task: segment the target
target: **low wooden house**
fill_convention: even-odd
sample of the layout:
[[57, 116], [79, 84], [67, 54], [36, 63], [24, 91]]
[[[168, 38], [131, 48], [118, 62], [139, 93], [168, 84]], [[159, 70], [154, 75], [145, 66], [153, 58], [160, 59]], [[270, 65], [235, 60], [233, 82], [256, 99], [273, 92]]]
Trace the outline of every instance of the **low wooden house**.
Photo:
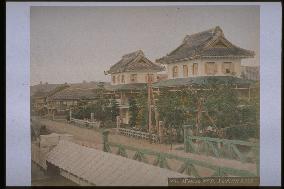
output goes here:
[[[58, 92], [53, 95], [49, 96], [47, 100], [48, 104], [48, 111], [51, 116], [54, 113], [65, 112], [69, 110], [73, 107], [85, 105], [92, 103], [94, 103], [98, 97], [97, 89], [99, 88], [99, 82], [85, 82], [81, 83], [69, 84], [71, 86], [67, 88]], [[103, 84], [108, 85], [108, 82]]]
[[68, 87], [68, 85], [66, 84], [50, 84], [46, 83], [44, 84], [40, 83], [39, 85], [31, 86], [31, 113], [33, 114], [40, 115], [44, 115], [48, 113], [47, 102], [47, 98], [60, 91]]

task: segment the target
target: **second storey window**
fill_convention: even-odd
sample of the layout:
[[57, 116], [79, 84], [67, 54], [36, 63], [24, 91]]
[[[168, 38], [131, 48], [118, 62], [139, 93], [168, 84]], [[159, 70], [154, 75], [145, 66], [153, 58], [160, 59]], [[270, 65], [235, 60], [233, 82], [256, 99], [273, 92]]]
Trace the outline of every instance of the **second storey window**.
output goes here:
[[172, 72], [173, 79], [174, 78], [178, 77], [178, 66], [174, 66]]
[[222, 70], [224, 74], [231, 74], [233, 71], [233, 66], [232, 62], [224, 62], [222, 66]]
[[112, 83], [115, 84], [115, 80], [116, 82], [115, 76], [112, 76]]
[[132, 83], [137, 82], [137, 74], [131, 74], [130, 76], [130, 80]]
[[121, 77], [121, 83], [125, 83], [125, 78], [123, 74]]
[[217, 73], [217, 66], [215, 62], [207, 62], [205, 65], [205, 73], [209, 75], [213, 75]]
[[148, 83], [149, 81], [154, 82], [154, 75], [152, 74], [147, 74], [145, 77], [145, 82]]
[[198, 64], [196, 63], [193, 64], [192, 75], [197, 75], [198, 69]]
[[187, 65], [183, 65], [183, 77], [188, 77], [188, 66]]
[[117, 82], [119, 85], [120, 81], [120, 75], [118, 75], [117, 78]]

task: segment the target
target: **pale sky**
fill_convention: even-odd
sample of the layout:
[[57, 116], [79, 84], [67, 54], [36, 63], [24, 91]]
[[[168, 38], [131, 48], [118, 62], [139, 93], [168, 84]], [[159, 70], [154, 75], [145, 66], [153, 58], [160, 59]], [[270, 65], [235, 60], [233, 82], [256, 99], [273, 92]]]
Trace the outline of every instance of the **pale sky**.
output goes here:
[[110, 81], [110, 77], [104, 75], [104, 70], [108, 70], [110, 66], [119, 61], [123, 55], [137, 50], [141, 49], [150, 60], [154, 61], [170, 52], [180, 45], [185, 35], [191, 34], [212, 28], [218, 25], [221, 27], [226, 38], [234, 44], [242, 48], [255, 51], [256, 55], [253, 59], [243, 59], [244, 65], [259, 65], [259, 6], [222, 6], [212, 5], [210, 6], [183, 6], [161, 7], [31, 7], [30, 33], [31, 45], [31, 85], [37, 84], [41, 81], [51, 83], [62, 83], [66, 82], [70, 83], [86, 81]]

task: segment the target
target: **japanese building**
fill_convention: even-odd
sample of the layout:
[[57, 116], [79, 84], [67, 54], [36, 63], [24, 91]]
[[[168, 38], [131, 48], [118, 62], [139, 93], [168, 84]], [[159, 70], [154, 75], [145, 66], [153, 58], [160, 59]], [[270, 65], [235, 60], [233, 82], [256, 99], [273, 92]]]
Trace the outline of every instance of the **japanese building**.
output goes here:
[[150, 61], [148, 58], [146, 58], [142, 50], [139, 50], [122, 56], [121, 60], [112, 66], [111, 66], [109, 70], [104, 73], [112, 75], [111, 76], [111, 84], [114, 85], [124, 84], [143, 83], [147, 83], [148, 81], [148, 76], [153, 82], [157, 81], [157, 72], [162, 71], [163, 67]]
[[243, 49], [233, 44], [225, 38], [225, 36], [221, 28], [218, 25], [217, 27], [204, 31], [190, 35], [187, 35], [184, 39], [181, 45], [171, 52], [165, 56], [155, 61], [159, 63], [167, 65], [168, 75], [168, 79], [183, 78], [203, 76], [228, 76], [241, 77], [241, 60], [244, 58], [254, 58], [254, 52], [249, 50]]
[[[68, 87], [63, 90], [57, 92], [47, 98], [48, 112], [49, 114], [58, 113], [62, 112], [65, 116], [66, 111], [69, 111], [72, 107], [82, 106], [93, 103], [98, 99], [98, 94], [97, 89], [101, 88], [100, 87], [100, 83], [98, 82], [87, 82], [83, 81], [85, 82], [79, 83], [69, 84], [69, 87]], [[105, 86], [110, 84], [108, 83], [102, 83]]]
[[134, 96], [141, 91], [146, 91], [148, 81], [155, 82], [159, 79], [159, 75], [157, 73], [164, 70], [163, 66], [159, 64], [151, 62], [144, 54], [142, 50], [139, 50], [122, 56], [121, 60], [112, 66], [111, 66], [109, 70], [104, 73], [107, 75], [111, 75], [111, 85], [108, 90], [114, 92], [117, 100], [119, 104], [120, 110], [121, 123], [128, 124], [130, 116], [129, 113], [129, 98]]

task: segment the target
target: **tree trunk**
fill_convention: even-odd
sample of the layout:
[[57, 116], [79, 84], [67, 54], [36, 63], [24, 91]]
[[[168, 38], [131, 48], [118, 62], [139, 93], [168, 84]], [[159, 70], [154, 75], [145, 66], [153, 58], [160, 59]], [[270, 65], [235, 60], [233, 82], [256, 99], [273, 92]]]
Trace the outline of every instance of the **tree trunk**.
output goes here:
[[205, 114], [211, 123], [212, 125], [216, 126], [214, 121], [209, 114], [207, 110], [205, 113]]

